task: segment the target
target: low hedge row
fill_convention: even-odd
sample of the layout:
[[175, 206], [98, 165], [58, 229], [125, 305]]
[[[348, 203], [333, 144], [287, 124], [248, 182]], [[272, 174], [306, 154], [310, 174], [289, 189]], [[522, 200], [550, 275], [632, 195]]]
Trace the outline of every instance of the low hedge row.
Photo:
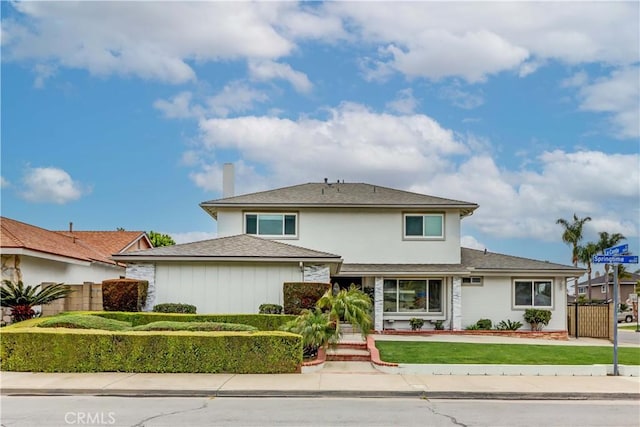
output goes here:
[[289, 315], [255, 314], [188, 314], [166, 313], [142, 312], [81, 312], [84, 314], [90, 314], [106, 318], [128, 322], [134, 327], [158, 321], [210, 322], [231, 323], [250, 325], [262, 331], [272, 331], [279, 330], [282, 325], [295, 318], [295, 316]]
[[19, 328], [8, 328], [3, 331], [0, 343], [0, 360], [4, 371], [59, 372], [117, 372], [158, 373], [290, 373], [297, 372], [302, 362], [302, 343], [301, 336], [280, 331], [256, 332], [113, 332], [97, 330], [65, 329]]
[[127, 322], [104, 318], [104, 317], [79, 314], [66, 314], [62, 315], [42, 318], [36, 327], [45, 328], [62, 328], [85, 329], [98, 329], [112, 331], [123, 331], [131, 328], [131, 324]]

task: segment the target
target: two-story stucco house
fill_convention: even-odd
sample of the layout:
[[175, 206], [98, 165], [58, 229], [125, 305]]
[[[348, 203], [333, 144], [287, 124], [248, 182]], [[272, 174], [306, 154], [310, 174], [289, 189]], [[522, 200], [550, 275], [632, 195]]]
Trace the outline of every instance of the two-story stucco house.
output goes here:
[[447, 329], [460, 330], [482, 318], [489, 318], [495, 323], [506, 319], [522, 321], [524, 309], [534, 307], [550, 309], [553, 313], [548, 330], [566, 330], [566, 279], [582, 275], [582, 270], [573, 267], [460, 247], [460, 222], [479, 207], [473, 203], [435, 197], [363, 183], [330, 182], [310, 183], [256, 193], [226, 197], [201, 203], [201, 207], [217, 221], [219, 237], [215, 239], [118, 255], [112, 258], [128, 263], [127, 276], [149, 280], [151, 290], [148, 305], [165, 302], [181, 302], [195, 304], [201, 313], [256, 312], [261, 303], [282, 303], [282, 282], [300, 281], [338, 283], [345, 288], [354, 282], [374, 299], [374, 329], [409, 329], [408, 319], [422, 317], [428, 322], [442, 320]]

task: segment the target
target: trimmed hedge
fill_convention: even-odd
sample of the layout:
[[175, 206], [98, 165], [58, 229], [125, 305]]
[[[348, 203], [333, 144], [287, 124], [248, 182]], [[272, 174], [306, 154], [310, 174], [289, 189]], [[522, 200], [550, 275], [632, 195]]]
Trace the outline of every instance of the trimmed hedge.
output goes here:
[[86, 329], [97, 329], [113, 331], [123, 331], [131, 328], [131, 323], [102, 317], [84, 314], [65, 314], [63, 315], [43, 318], [42, 321], [37, 324], [37, 327], [44, 328], [63, 328]]
[[148, 285], [148, 281], [143, 280], [125, 279], [112, 279], [110, 280], [103, 280], [102, 285], [103, 309], [106, 311], [116, 311], [139, 312], [145, 304], [147, 296]]
[[282, 325], [295, 318], [295, 316], [287, 315], [253, 314], [189, 314], [167, 313], [139, 312], [84, 312], [84, 314], [90, 314], [131, 323], [133, 327], [159, 321], [202, 322], [235, 323], [253, 326], [261, 331], [272, 331], [279, 330]]
[[282, 314], [283, 308], [282, 306], [278, 304], [266, 303], [265, 304], [261, 304], [259, 307], [259, 313], [262, 314]]
[[[257, 328], [248, 325], [229, 323], [207, 322], [187, 322], [165, 321], [158, 321], [147, 324], [138, 326], [132, 329], [135, 331], [257, 331]], [[109, 321], [115, 322], [117, 321], [109, 319]], [[93, 317], [99, 318], [97, 315]]]
[[197, 309], [196, 306], [190, 304], [176, 303], [162, 303], [154, 306], [152, 312], [169, 313], [176, 313], [195, 314]]
[[305, 309], [313, 309], [315, 306], [317, 301], [331, 288], [331, 284], [327, 283], [305, 282], [285, 282], [283, 285], [284, 314], [298, 315]]
[[288, 373], [299, 372], [302, 361], [302, 338], [298, 335], [278, 331], [258, 332], [114, 332], [96, 330], [27, 328], [4, 329], [0, 343], [0, 359], [4, 371], [59, 372], [115, 372], [158, 373]]

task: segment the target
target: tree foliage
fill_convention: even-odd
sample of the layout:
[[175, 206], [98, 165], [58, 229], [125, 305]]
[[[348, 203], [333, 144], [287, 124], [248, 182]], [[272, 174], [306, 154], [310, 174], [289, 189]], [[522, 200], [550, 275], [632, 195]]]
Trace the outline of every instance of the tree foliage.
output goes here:
[[154, 247], [171, 246], [176, 244], [176, 243], [171, 236], [167, 234], [163, 234], [156, 232], [152, 230], [148, 233], [147, 233], [150, 240]]
[[62, 283], [54, 284], [41, 289], [41, 285], [31, 286], [25, 286], [21, 280], [15, 283], [9, 280], [3, 280], [0, 290], [0, 303], [3, 307], [7, 307], [11, 308], [11, 315], [16, 323], [17, 322], [35, 317], [36, 313], [33, 309], [33, 306], [44, 305], [65, 297], [74, 291]]

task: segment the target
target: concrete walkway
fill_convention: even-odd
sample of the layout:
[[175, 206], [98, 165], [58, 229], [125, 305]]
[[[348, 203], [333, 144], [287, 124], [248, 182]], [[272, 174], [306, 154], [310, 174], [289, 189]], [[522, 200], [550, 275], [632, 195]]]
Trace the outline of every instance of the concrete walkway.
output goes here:
[[[640, 400], [640, 377], [589, 376], [469, 375], [387, 374], [376, 369], [368, 362], [326, 362], [320, 371], [304, 374], [140, 374], [124, 373], [48, 373], [0, 372], [0, 386], [2, 395], [68, 395], [169, 396], [268, 397], [278, 396], [301, 397], [349, 396], [354, 397], [410, 397], [460, 399], [627, 399]], [[463, 335], [405, 336], [375, 335], [375, 339], [483, 342], [558, 345], [610, 345], [609, 341], [583, 338], [564, 341], [533, 339], [467, 336]], [[356, 336], [345, 336], [345, 340], [352, 341], [360, 339]]]
[[[2, 395], [55, 395], [136, 396], [140, 397], [159, 396], [277, 397], [332, 397], [339, 396], [362, 397], [419, 397], [435, 399], [595, 399], [627, 399], [640, 400], [640, 379], [636, 377], [600, 377], [572, 376], [568, 377], [516, 376], [394, 375], [385, 374], [355, 362], [334, 362], [327, 370], [309, 374], [282, 374], [278, 375], [236, 374], [142, 374], [120, 373], [38, 373], [2, 372], [0, 376]], [[352, 369], [344, 365], [354, 363], [361, 365]]]

